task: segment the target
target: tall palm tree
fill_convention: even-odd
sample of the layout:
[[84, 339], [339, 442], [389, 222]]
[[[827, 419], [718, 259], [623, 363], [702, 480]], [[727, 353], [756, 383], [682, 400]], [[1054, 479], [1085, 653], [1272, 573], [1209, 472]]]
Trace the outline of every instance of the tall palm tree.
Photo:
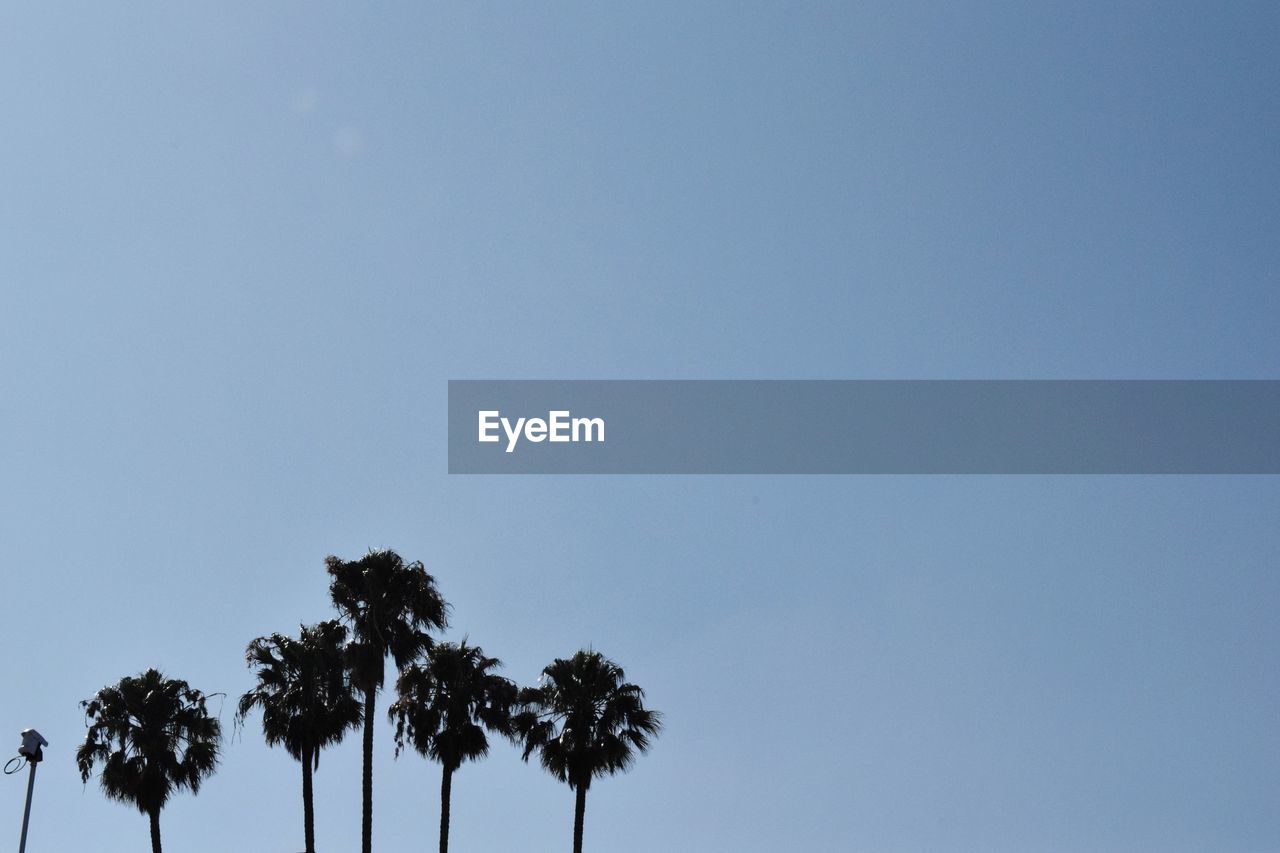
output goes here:
[[239, 699], [236, 721], [239, 726], [256, 706], [261, 708], [263, 733], [268, 745], [281, 745], [302, 767], [305, 853], [315, 853], [312, 770], [318, 769], [320, 750], [341, 740], [348, 729], [358, 724], [361, 718], [361, 704], [351, 691], [346, 677], [344, 648], [348, 630], [335, 619], [310, 626], [301, 626], [299, 638], [277, 634], [256, 638], [246, 648], [246, 663], [256, 671], [257, 684]]
[[390, 656], [400, 670], [430, 648], [433, 642], [427, 631], [445, 628], [447, 621], [447, 605], [437, 588], [434, 578], [426, 572], [421, 562], [407, 563], [392, 550], [373, 550], [356, 561], [344, 561], [334, 555], [326, 558], [332, 601], [354, 633], [346, 651], [352, 684], [363, 696], [362, 853], [371, 853], [373, 728], [377, 693], [384, 683], [386, 657]]
[[502, 665], [497, 658], [485, 657], [480, 647], [468, 646], [465, 640], [459, 644], [446, 643], [433, 645], [424, 663], [411, 664], [402, 671], [396, 683], [398, 698], [389, 708], [388, 716], [396, 723], [397, 757], [407, 742], [422, 756], [441, 762], [442, 769], [439, 852], [447, 853], [448, 846], [452, 776], [464, 762], [486, 756], [489, 746], [485, 730], [509, 736], [512, 706], [518, 694], [515, 684], [491, 671]]
[[100, 784], [107, 797], [133, 805], [149, 817], [152, 853], [162, 853], [159, 815], [172, 793], [185, 789], [197, 794], [203, 780], [214, 772], [218, 761], [221, 732], [220, 722], [206, 709], [206, 696], [183, 680], [169, 679], [154, 668], [102, 688], [93, 697], [81, 702], [89, 729], [75, 756], [82, 779], [87, 784], [95, 765], [101, 763]]
[[539, 686], [520, 691], [518, 712], [513, 718], [513, 728], [522, 744], [525, 762], [536, 751], [544, 768], [561, 781], [567, 782], [576, 794], [573, 852], [581, 853], [586, 793], [594, 777], [629, 770], [637, 752], [644, 753], [661, 728], [661, 713], [643, 708], [644, 691], [636, 685], [625, 682], [623, 669], [597, 652], [583, 649], [568, 659], [557, 659], [543, 670]]

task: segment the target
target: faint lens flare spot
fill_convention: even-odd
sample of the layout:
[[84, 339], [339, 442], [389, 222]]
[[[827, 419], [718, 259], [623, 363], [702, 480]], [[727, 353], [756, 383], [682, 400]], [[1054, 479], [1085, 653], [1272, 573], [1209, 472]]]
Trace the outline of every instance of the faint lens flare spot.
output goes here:
[[314, 87], [307, 87], [296, 94], [292, 102], [292, 108], [295, 113], [302, 114], [309, 114], [315, 111], [319, 103], [320, 98], [319, 93]]
[[333, 145], [336, 153], [343, 158], [351, 158], [363, 151], [365, 143], [363, 135], [356, 127], [344, 126], [335, 131], [333, 135]]

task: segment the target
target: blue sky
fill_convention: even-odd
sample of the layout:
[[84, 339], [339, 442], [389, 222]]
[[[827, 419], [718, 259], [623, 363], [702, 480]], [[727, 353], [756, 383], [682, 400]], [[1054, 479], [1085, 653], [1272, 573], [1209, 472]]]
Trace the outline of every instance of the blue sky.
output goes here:
[[[322, 559], [386, 545], [427, 564], [454, 605], [454, 625], [530, 683], [544, 664], [589, 643], [618, 660], [666, 714], [667, 732], [631, 774], [594, 785], [586, 806], [588, 850], [1246, 851], [1280, 847], [1279, 625], [1280, 486], [1275, 477], [451, 478], [444, 473], [447, 378], [1276, 378], [1280, 373], [1280, 200], [1280, 16], [1273, 4], [687, 4], [231, 4], [43, 4], [7, 10], [0, 31], [0, 525], [6, 598], [0, 734], [35, 724], [53, 742], [39, 778], [30, 850], [138, 850], [146, 820], [79, 784], [71, 755], [85, 728], [76, 703], [107, 682], [155, 664], [229, 700], [251, 684], [241, 653], [250, 638], [329, 616]], [[181, 851], [300, 848], [299, 768], [250, 729], [226, 746], [223, 768], [198, 797], [178, 797], [162, 817], [166, 841]], [[454, 780], [454, 847], [475, 850], [561, 850], [570, 844], [572, 793], [504, 746]], [[392, 761], [391, 728], [379, 726], [376, 849], [411, 850], [434, 844], [439, 769], [413, 756]], [[316, 784], [322, 849], [353, 849], [359, 836], [358, 740], [324, 754]], [[0, 794], [16, 834], [23, 784], [13, 776]]]

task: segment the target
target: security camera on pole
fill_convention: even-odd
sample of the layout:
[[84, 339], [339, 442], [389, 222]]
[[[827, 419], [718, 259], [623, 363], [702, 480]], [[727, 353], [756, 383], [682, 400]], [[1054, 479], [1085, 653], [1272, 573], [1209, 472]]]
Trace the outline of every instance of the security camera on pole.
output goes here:
[[35, 776], [38, 763], [43, 759], [42, 747], [48, 746], [48, 741], [35, 729], [28, 728], [21, 733], [22, 743], [19, 749], [19, 756], [11, 760], [5, 767], [5, 774], [17, 772], [25, 761], [30, 768], [19, 849], [19, 853], [25, 853], [25, 848], [27, 836]]

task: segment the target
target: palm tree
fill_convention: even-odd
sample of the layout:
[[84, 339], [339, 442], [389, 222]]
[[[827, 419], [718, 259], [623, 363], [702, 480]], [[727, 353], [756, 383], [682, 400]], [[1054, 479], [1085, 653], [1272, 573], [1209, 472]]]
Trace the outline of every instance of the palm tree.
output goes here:
[[510, 734], [510, 713], [518, 692], [514, 683], [491, 672], [502, 664], [497, 658], [485, 657], [481, 648], [467, 645], [465, 638], [461, 644], [435, 644], [428, 653], [425, 664], [411, 664], [402, 671], [396, 683], [398, 698], [389, 708], [388, 716], [396, 722], [397, 757], [407, 742], [422, 755], [440, 762], [442, 769], [439, 852], [447, 853], [448, 845], [452, 775], [464, 762], [486, 756], [489, 748], [486, 730], [505, 735]]
[[636, 685], [625, 682], [623, 669], [597, 652], [583, 649], [569, 659], [557, 659], [543, 670], [539, 686], [522, 690], [518, 699], [520, 710], [513, 718], [513, 727], [522, 745], [525, 762], [536, 751], [544, 768], [576, 792], [573, 853], [581, 853], [586, 793], [594, 777], [628, 770], [637, 752], [644, 753], [661, 728], [661, 713], [643, 708], [644, 691]]
[[392, 550], [371, 551], [356, 561], [344, 561], [334, 556], [326, 557], [326, 567], [331, 579], [330, 592], [335, 606], [352, 628], [353, 638], [347, 649], [348, 665], [353, 685], [363, 696], [362, 853], [371, 853], [373, 728], [376, 696], [384, 681], [386, 656], [390, 655], [399, 670], [430, 648], [433, 642], [427, 631], [446, 627], [447, 606], [431, 575], [426, 572], [421, 562], [407, 563]]
[[239, 699], [236, 723], [240, 726], [255, 707], [261, 707], [263, 734], [268, 745], [283, 745], [287, 752], [302, 765], [305, 853], [315, 853], [312, 772], [318, 768], [320, 749], [340, 742], [348, 728], [358, 724], [361, 718], [361, 704], [351, 691], [346, 676], [344, 650], [348, 630], [335, 619], [310, 626], [301, 626], [299, 638], [275, 634], [253, 640], [246, 649], [246, 663], [256, 670], [257, 684]]
[[96, 764], [101, 763], [100, 784], [107, 797], [133, 805], [149, 817], [152, 853], [162, 853], [159, 814], [173, 792], [185, 789], [197, 794], [204, 779], [212, 774], [218, 762], [221, 728], [218, 719], [207, 712], [205, 695], [182, 680], [169, 679], [154, 668], [105, 687], [81, 704], [88, 726], [87, 736], [75, 753], [82, 780], [87, 783]]

